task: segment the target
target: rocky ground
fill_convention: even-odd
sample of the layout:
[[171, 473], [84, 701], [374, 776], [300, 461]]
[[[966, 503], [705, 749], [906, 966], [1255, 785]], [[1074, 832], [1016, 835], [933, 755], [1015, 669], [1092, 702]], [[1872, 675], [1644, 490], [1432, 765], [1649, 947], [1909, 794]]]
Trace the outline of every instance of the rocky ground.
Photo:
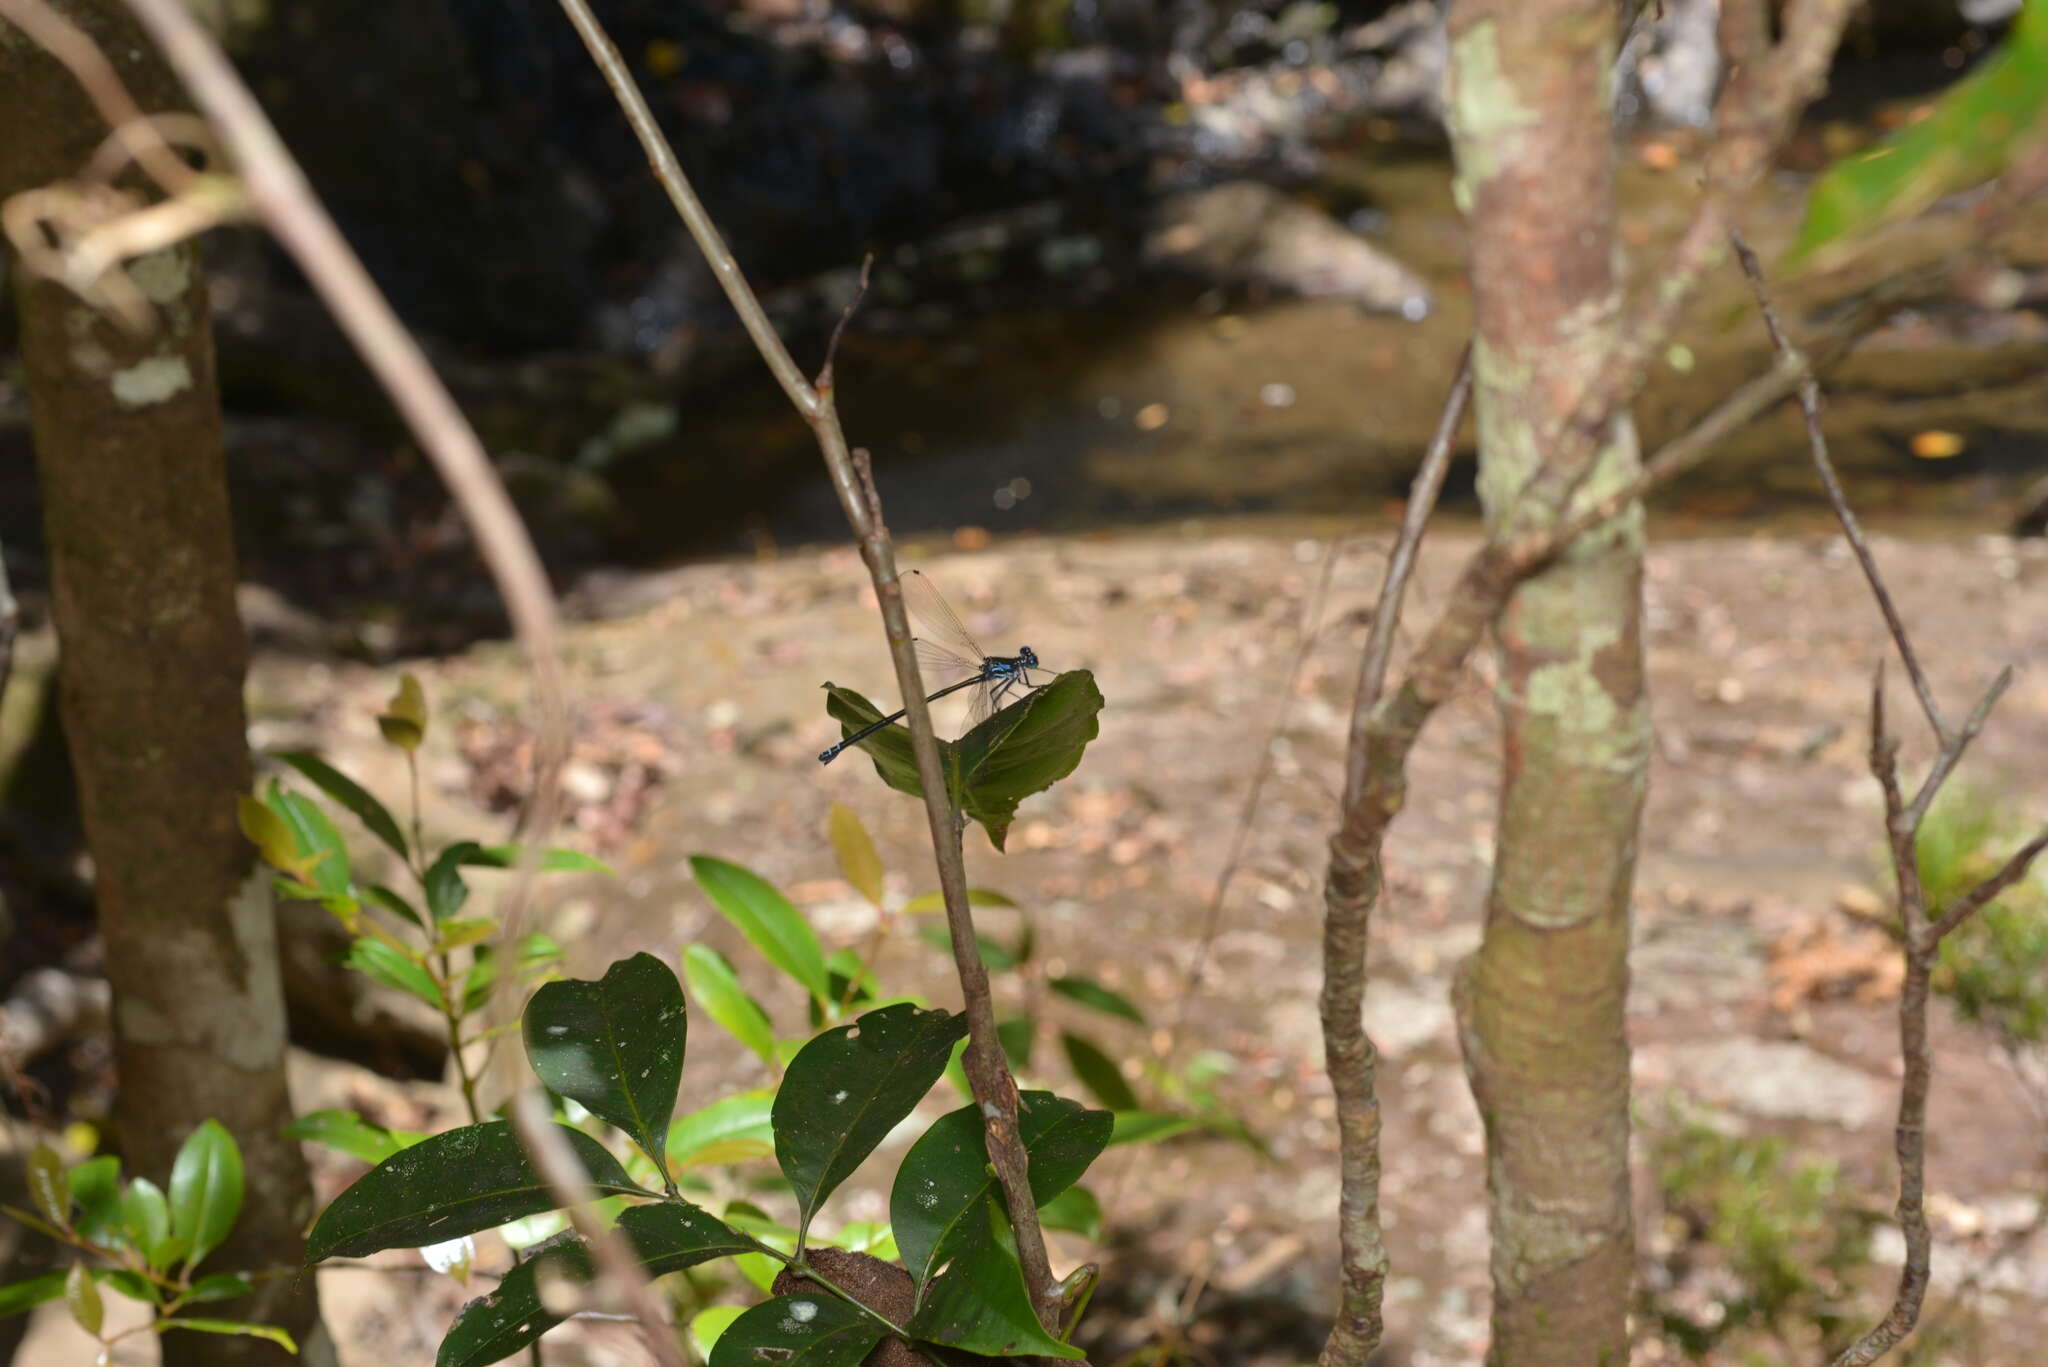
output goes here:
[[[1148, 1342], [1181, 1344], [1196, 1362], [1293, 1363], [1311, 1356], [1333, 1284], [1334, 1135], [1316, 1022], [1319, 882], [1356, 660], [1386, 544], [1383, 532], [1344, 541], [1306, 662], [1288, 680], [1331, 537], [1299, 524], [1211, 523], [1146, 534], [1020, 541], [920, 558], [989, 647], [1029, 642], [1054, 667], [1093, 669], [1108, 700], [1099, 737], [1076, 776], [1023, 808], [1005, 857], [969, 833], [972, 877], [1017, 898], [1023, 911], [987, 913], [1001, 937], [1029, 919], [1041, 973], [1089, 972], [1135, 1000], [1151, 1026], [1087, 1024], [1121, 1052], [1222, 1050], [1236, 1065], [1215, 1087], [1271, 1152], [1200, 1134], [1112, 1152], [1091, 1177], [1112, 1229], [1106, 1249], [1059, 1237], [1057, 1261], [1104, 1260], [1101, 1363]], [[1870, 672], [1885, 649], [1882, 625], [1838, 536], [1785, 534], [1658, 543], [1646, 585], [1657, 742], [1637, 897], [1632, 1024], [1641, 1136], [1639, 1240], [1659, 1303], [1712, 1317], [1719, 1283], [1660, 1206], [1652, 1160], [1683, 1096], [1726, 1132], [1782, 1136], [1792, 1157], [1838, 1160], [1840, 1199], [1875, 1215], [1890, 1206], [1896, 976], [1882, 936], [1852, 914], [1876, 906], [1879, 810], [1864, 764]], [[583, 975], [636, 948], [667, 955], [700, 938], [729, 953], [788, 1034], [800, 1029], [795, 1003], [697, 893], [685, 856], [706, 851], [756, 867], [805, 907], [828, 948], [866, 940], [875, 913], [838, 878], [823, 828], [830, 803], [850, 805], [875, 834], [897, 895], [921, 891], [922, 810], [883, 788], [858, 757], [820, 771], [812, 756], [837, 733], [823, 711], [822, 680], [886, 694], [888, 671], [858, 559], [844, 551], [587, 582], [567, 650], [586, 723], [569, 782], [580, 839], [612, 859], [618, 878], [555, 886], [546, 916]], [[1495, 733], [1483, 666], [1417, 751], [1411, 802], [1392, 835], [1390, 892], [1376, 924], [1370, 1026], [1384, 1054], [1391, 1363], [1472, 1362], [1486, 1341], [1487, 1253], [1481, 1133], [1461, 1074], [1445, 992], [1452, 965], [1475, 943], [1492, 834]], [[1930, 1153], [1942, 1362], [2002, 1362], [2048, 1318], [2048, 1238], [2038, 1235], [2044, 1130], [2026, 1089], [1988, 1041], [1941, 1009]], [[1957, 712], [2001, 663], [2020, 674], [1964, 778], [2018, 825], [2048, 815], [2047, 545], [1954, 537], [1879, 541], [1878, 549], [1943, 700]], [[506, 646], [413, 664], [435, 706], [429, 825], [450, 834], [505, 830], [488, 805], [519, 789], [518, 661]], [[380, 792], [404, 791], [371, 721], [393, 673], [271, 656], [256, 666], [257, 743], [313, 744]], [[449, 1312], [470, 1293], [417, 1271], [325, 1271], [321, 1286], [348, 1362], [426, 1363]], [[452, 1124], [446, 1089], [404, 1086], [307, 1058], [300, 1076], [305, 1104], [365, 1106], [393, 1124]], [[703, 1019], [692, 1029], [685, 1106], [767, 1081], [758, 1065]], [[1198, 988], [1187, 994], [1209, 904], [1262, 752], [1273, 765]], [[887, 943], [881, 972], [897, 987], [951, 999], [942, 958], [907, 932]], [[1430, 543], [1409, 619], [1418, 625], [1440, 604], [1469, 532], [1449, 531]], [[551, 1364], [639, 1362], [624, 1331], [600, 1327], [564, 1337]], [[846, 1220], [878, 1217], [894, 1151], [886, 1149], [830, 1212]], [[1041, 1012], [1036, 1072], [1073, 1091], [1053, 1034], [1088, 1019], [1068, 1006]], [[1880, 1302], [1899, 1243], [1881, 1226], [1871, 1246], [1860, 1317]], [[80, 1360], [51, 1315], [24, 1360], [33, 1367]], [[1928, 752], [1895, 685], [1909, 765]], [[1678, 1355], [1645, 1319], [1640, 1361]], [[320, 1181], [331, 1194], [358, 1169], [323, 1158]], [[1781, 1340], [1787, 1360], [1814, 1356], [1796, 1325]]]

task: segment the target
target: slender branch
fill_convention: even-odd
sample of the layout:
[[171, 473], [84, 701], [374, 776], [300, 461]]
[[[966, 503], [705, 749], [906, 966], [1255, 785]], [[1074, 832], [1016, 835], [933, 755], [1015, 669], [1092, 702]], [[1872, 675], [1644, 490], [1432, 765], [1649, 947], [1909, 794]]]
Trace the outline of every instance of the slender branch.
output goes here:
[[761, 355], [813, 433], [875, 589], [905, 710], [920, 780], [970, 1037], [964, 1066], [984, 1123], [988, 1150], [1010, 1213], [1019, 1260], [1041, 1321], [1052, 1332], [1058, 1329], [1058, 1297], [1028, 1181], [1028, 1160], [1018, 1134], [1018, 1095], [996, 1031], [993, 999], [973, 928], [959, 823], [950, 801], [897, 574], [894, 551], [869, 469], [865, 478], [840, 425], [829, 365], [814, 385], [806, 380], [775, 331], [730, 250], [701, 203], [621, 56], [584, 0], [559, 0], [641, 143], [651, 167], [719, 281]]
[[1945, 936], [2024, 877], [2035, 859], [2048, 847], [2048, 830], [2044, 830], [2015, 851], [2001, 867], [1953, 903], [1931, 927], [1931, 935], [1936, 941]]

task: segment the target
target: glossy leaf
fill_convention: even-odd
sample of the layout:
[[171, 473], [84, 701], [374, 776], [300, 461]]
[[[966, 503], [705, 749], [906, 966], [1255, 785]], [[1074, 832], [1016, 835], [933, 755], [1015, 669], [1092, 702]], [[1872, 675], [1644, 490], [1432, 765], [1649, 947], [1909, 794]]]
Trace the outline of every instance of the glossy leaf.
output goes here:
[[229, 1336], [253, 1337], [271, 1342], [296, 1357], [298, 1353], [297, 1344], [288, 1332], [276, 1326], [239, 1321], [199, 1317], [176, 1316], [158, 1320], [155, 1327], [160, 1334], [175, 1330]]
[[744, 991], [730, 962], [716, 950], [700, 943], [685, 947], [681, 959], [685, 980], [702, 1010], [772, 1069], [778, 1067], [773, 1027], [762, 1008]]
[[1067, 976], [1050, 979], [1048, 986], [1052, 991], [1089, 1008], [1142, 1025], [1147, 1024], [1143, 1012], [1126, 998], [1089, 977], [1079, 976]]
[[48, 1143], [39, 1143], [32, 1149], [27, 1165], [27, 1182], [34, 1206], [48, 1222], [60, 1228], [68, 1228], [71, 1223], [71, 1195], [69, 1182], [61, 1155]]
[[78, 1211], [72, 1226], [84, 1237], [102, 1243], [118, 1238], [123, 1222], [121, 1173], [119, 1159], [113, 1155], [100, 1155], [72, 1168], [68, 1174], [71, 1199]]
[[[995, 847], [1001, 851], [1018, 803], [1072, 773], [1089, 743], [1097, 736], [1103, 699], [1090, 671], [1076, 670], [1059, 675], [1053, 682], [1002, 709], [956, 741], [939, 743], [950, 800], [968, 817], [981, 823]], [[922, 796], [908, 729], [892, 725], [858, 742], [887, 786], [912, 796]], [[842, 725], [842, 735], [850, 735], [884, 715], [859, 693], [827, 683], [827, 712]]]
[[791, 1295], [777, 1297], [748, 1309], [724, 1329], [712, 1351], [708, 1367], [847, 1367], [858, 1367], [887, 1332], [858, 1309], [838, 1299], [822, 1295]]
[[993, 1199], [983, 1198], [967, 1216], [947, 1265], [925, 1288], [909, 1327], [919, 1338], [989, 1357], [1036, 1356], [1076, 1359], [1084, 1356], [1083, 1352], [1048, 1335], [1039, 1322], [1018, 1263]]
[[1099, 1201], [1086, 1186], [1075, 1185], [1040, 1206], [1039, 1217], [1042, 1227], [1074, 1233], [1091, 1240], [1099, 1240], [1102, 1234], [1103, 1216]]
[[[445, 1336], [436, 1359], [436, 1367], [478, 1367], [503, 1360], [541, 1337], [564, 1318], [542, 1305], [537, 1278], [543, 1272], [585, 1283], [595, 1275], [590, 1253], [580, 1241], [568, 1236], [512, 1268], [491, 1293], [464, 1306]], [[632, 1243], [651, 1279], [718, 1258], [752, 1250], [756, 1246], [704, 1211], [687, 1203], [671, 1201], [629, 1209], [620, 1217], [620, 1226]]]
[[[393, 1155], [344, 1191], [320, 1215], [308, 1239], [308, 1262], [339, 1256], [361, 1256], [392, 1247], [414, 1248], [486, 1229], [555, 1207], [553, 1195], [530, 1165], [509, 1122], [495, 1121], [444, 1132]], [[610, 1152], [580, 1131], [558, 1125], [600, 1194], [643, 1195]]]
[[217, 1122], [209, 1119], [194, 1129], [174, 1159], [169, 1186], [170, 1230], [175, 1237], [189, 1243], [188, 1259], [197, 1265], [227, 1237], [238, 1217], [244, 1196], [244, 1167], [239, 1149], [229, 1132]]
[[353, 1112], [326, 1109], [298, 1117], [284, 1128], [287, 1137], [320, 1144], [374, 1165], [426, 1137], [422, 1133], [389, 1129], [369, 1122]]
[[436, 923], [455, 916], [467, 901], [470, 892], [461, 874], [461, 866], [482, 848], [474, 841], [460, 841], [445, 848], [428, 868], [423, 880], [429, 914]]
[[573, 1100], [627, 1134], [651, 1157], [660, 1160], [678, 1091], [686, 1043], [687, 1015], [682, 988], [672, 970], [652, 955], [639, 953], [613, 963], [600, 980], [567, 980], [545, 984], [536, 991], [524, 1012], [524, 1039], [534, 1071], [549, 1089]]
[[344, 963], [375, 981], [419, 999], [438, 1010], [442, 1008], [443, 1000], [440, 990], [427, 970], [404, 951], [389, 942], [369, 936], [361, 936], [352, 941]]
[[695, 876], [715, 906], [761, 954], [820, 1001], [830, 1000], [830, 987], [820, 947], [808, 923], [780, 892], [750, 870], [710, 856], [694, 855], [690, 861]]
[[1063, 1047], [1073, 1071], [1084, 1087], [1101, 1103], [1113, 1111], [1128, 1111], [1138, 1109], [1139, 1102], [1133, 1090], [1112, 1059], [1088, 1039], [1069, 1032], [1063, 1032], [1061, 1038]]
[[667, 1137], [667, 1151], [670, 1163], [676, 1166], [717, 1166], [773, 1156], [775, 1151], [771, 1117], [774, 1096], [766, 1090], [754, 1090], [727, 1097], [675, 1120]]
[[384, 884], [371, 884], [364, 893], [368, 900], [382, 906], [410, 924], [423, 930], [427, 928], [426, 921], [408, 899]]
[[[942, 1116], [913, 1144], [899, 1168], [891, 1196], [891, 1221], [904, 1266], [921, 1287], [964, 1235], [983, 1228], [982, 1203], [999, 1192], [986, 1149], [984, 1126], [978, 1106], [968, 1105]], [[1027, 1091], [1020, 1095], [1018, 1134], [1028, 1156], [1029, 1178], [1034, 1201], [1041, 1206], [1075, 1183], [1108, 1143], [1113, 1117], [1044, 1091]]]
[[801, 1228], [806, 1228], [821, 1203], [843, 1182], [923, 1097], [944, 1070], [954, 1044], [967, 1032], [965, 1016], [900, 1004], [867, 1013], [849, 1025], [824, 1032], [806, 1044], [790, 1064], [774, 1102], [773, 1121], [778, 1161], [798, 1199]]
[[409, 846], [394, 817], [380, 801], [350, 778], [313, 753], [304, 751], [276, 752], [275, 757], [295, 769], [331, 799], [356, 816], [369, 831], [403, 860], [410, 860]]
[[377, 720], [381, 733], [386, 741], [401, 750], [414, 751], [422, 744], [428, 723], [428, 716], [422, 690], [416, 678], [411, 673], [404, 673], [394, 694]]
[[843, 804], [835, 802], [830, 808], [828, 820], [829, 836], [842, 874], [850, 885], [871, 903], [880, 908], [884, 898], [884, 866], [869, 834], [856, 813]]
[[152, 1270], [166, 1271], [189, 1250], [183, 1237], [173, 1241], [171, 1213], [168, 1200], [161, 1188], [147, 1179], [138, 1177], [129, 1183], [121, 1198], [123, 1229], [130, 1243], [141, 1252]]
[[98, 1338], [104, 1324], [104, 1304], [89, 1268], [84, 1263], [74, 1263], [66, 1275], [63, 1290], [64, 1299], [73, 1319], [87, 1335]]
[[7, 1285], [0, 1285], [0, 1320], [31, 1310], [38, 1306], [61, 1297], [65, 1294], [68, 1272], [52, 1272]]

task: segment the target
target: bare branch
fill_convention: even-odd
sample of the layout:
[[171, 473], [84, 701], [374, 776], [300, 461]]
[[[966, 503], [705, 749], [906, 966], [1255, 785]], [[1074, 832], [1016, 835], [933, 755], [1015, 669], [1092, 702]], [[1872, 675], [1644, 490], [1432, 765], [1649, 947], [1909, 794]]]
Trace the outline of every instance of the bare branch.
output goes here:
[[874, 254], [870, 253], [863, 257], [855, 293], [845, 306], [830, 335], [823, 362], [816, 380], [816, 388], [822, 391], [834, 388], [834, 362], [844, 331], [866, 296], [870, 282]]
[[1983, 880], [1944, 911], [1931, 927], [1930, 939], [1938, 941], [2023, 878], [2036, 858], [2048, 847], [2048, 829], [2017, 849], [1997, 871]]
[[1929, 773], [1914, 797], [1910, 810], [1912, 823], [1917, 827], [1924, 818], [1932, 803], [1967, 749], [1981, 731], [1992, 710], [2013, 681], [2013, 670], [2007, 665], [1994, 679], [1966, 719], [1962, 729], [1943, 744]]
[[893, 545], [883, 519], [870, 468], [865, 472], [850, 450], [838, 417], [828, 366], [816, 387], [807, 382], [777, 334], [719, 231], [704, 208], [616, 48], [584, 0], [558, 0], [636, 133], [653, 171], [711, 267], [750, 336], [797, 411], [811, 427], [876, 592], [912, 740], [971, 1038], [964, 1065], [983, 1117], [989, 1153], [1011, 1215], [1019, 1260], [1039, 1316], [1050, 1332], [1057, 1332], [1059, 1303], [1028, 1181], [1028, 1161], [1018, 1134], [1018, 1095], [996, 1031], [992, 996], [972, 922], [960, 832], [950, 802], [898, 580]]

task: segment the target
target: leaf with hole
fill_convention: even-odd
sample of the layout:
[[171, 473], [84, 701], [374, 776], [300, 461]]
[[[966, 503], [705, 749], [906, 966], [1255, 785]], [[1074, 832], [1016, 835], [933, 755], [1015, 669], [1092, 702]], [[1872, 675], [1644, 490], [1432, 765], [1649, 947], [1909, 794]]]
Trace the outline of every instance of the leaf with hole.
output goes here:
[[887, 1333], [881, 1325], [846, 1302], [820, 1295], [786, 1295], [758, 1304], [737, 1317], [719, 1336], [710, 1356], [709, 1367], [762, 1367], [763, 1363], [783, 1367], [858, 1367]]
[[791, 1062], [774, 1101], [773, 1120], [778, 1160], [798, 1199], [801, 1228], [806, 1228], [819, 1206], [918, 1103], [943, 1071], [955, 1043], [967, 1033], [965, 1016], [900, 1004], [867, 1013], [849, 1025], [824, 1032], [806, 1044]]
[[[985, 1128], [978, 1106], [969, 1105], [939, 1117], [913, 1145], [898, 1170], [891, 1196], [891, 1222], [904, 1266], [921, 1287], [961, 1240], [963, 1230], [971, 1233], [982, 1225], [981, 1204], [999, 1191], [986, 1149]], [[1042, 1090], [1021, 1092], [1017, 1133], [1026, 1153], [1033, 1200], [1041, 1206], [1075, 1183], [1108, 1143], [1113, 1117]]]
[[[356, 1257], [394, 1247], [417, 1248], [556, 1208], [555, 1197], [529, 1163], [509, 1122], [494, 1121], [444, 1132], [394, 1154], [341, 1193], [318, 1217], [308, 1240], [308, 1262], [339, 1256]], [[566, 1126], [557, 1126], [600, 1194], [648, 1195], [630, 1180], [616, 1158], [593, 1138]]]
[[622, 1130], [659, 1163], [676, 1100], [685, 1051], [687, 1015], [682, 989], [673, 972], [655, 956], [639, 953], [613, 963], [601, 980], [567, 980], [544, 984], [533, 995], [524, 1014], [523, 1031], [532, 1068], [546, 1086]]

